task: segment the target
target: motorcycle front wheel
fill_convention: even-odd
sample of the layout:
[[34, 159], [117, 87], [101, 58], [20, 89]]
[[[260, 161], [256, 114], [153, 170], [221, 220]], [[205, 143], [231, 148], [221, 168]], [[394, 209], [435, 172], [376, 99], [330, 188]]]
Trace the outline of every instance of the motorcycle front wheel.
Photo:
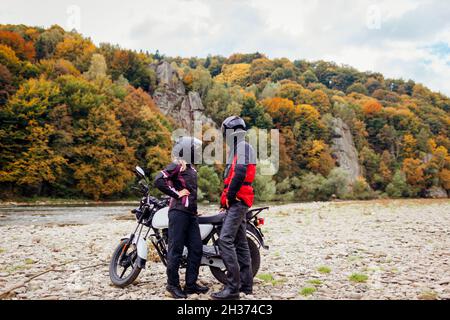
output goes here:
[[[259, 247], [255, 242], [255, 241], [248, 237], [247, 237], [251, 258], [251, 262], [253, 274], [253, 277], [255, 277], [259, 270], [261, 260]], [[219, 267], [210, 267], [210, 270], [213, 275], [217, 280], [223, 284], [226, 284], [227, 278], [226, 274], [226, 270], [218, 268]]]
[[136, 279], [141, 271], [141, 268], [137, 264], [137, 250], [136, 245], [132, 244], [127, 247], [128, 240], [123, 240], [117, 247], [114, 252], [110, 263], [109, 272], [110, 278], [113, 284], [119, 287], [123, 288], [133, 283]]

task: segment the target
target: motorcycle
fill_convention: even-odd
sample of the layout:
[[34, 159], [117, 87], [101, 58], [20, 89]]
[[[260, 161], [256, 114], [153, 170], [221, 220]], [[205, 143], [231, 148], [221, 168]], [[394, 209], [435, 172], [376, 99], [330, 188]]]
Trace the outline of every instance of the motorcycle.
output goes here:
[[[150, 195], [150, 182], [142, 168], [136, 166], [136, 173], [140, 180], [138, 189], [143, 195], [138, 208], [131, 211], [136, 216], [137, 224], [134, 232], [121, 239], [120, 243], [115, 250], [110, 261], [109, 273], [112, 283], [117, 286], [123, 288], [133, 283], [146, 265], [148, 251], [147, 240], [153, 245], [162, 263], [167, 266], [168, 234], [168, 224], [169, 198], [158, 199]], [[203, 244], [203, 253], [200, 265], [208, 267], [215, 278], [222, 283], [226, 284], [226, 268], [220, 254], [218, 243], [221, 227], [226, 213], [221, 213], [210, 216], [199, 216], [198, 220]], [[261, 259], [260, 248], [269, 249], [264, 240], [264, 236], [260, 228], [264, 223], [264, 219], [259, 216], [262, 211], [270, 209], [267, 207], [249, 210], [246, 215], [247, 225], [247, 238], [251, 256], [253, 275], [256, 275], [260, 267]], [[187, 250], [185, 246], [181, 265], [181, 269], [187, 267]]]

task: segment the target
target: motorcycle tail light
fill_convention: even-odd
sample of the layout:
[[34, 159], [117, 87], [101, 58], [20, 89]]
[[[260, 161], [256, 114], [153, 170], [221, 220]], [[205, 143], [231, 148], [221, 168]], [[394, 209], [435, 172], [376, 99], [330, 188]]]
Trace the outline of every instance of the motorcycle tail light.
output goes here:
[[264, 218], [259, 218], [257, 219], [258, 227], [260, 225], [264, 225], [265, 223], [265, 222]]

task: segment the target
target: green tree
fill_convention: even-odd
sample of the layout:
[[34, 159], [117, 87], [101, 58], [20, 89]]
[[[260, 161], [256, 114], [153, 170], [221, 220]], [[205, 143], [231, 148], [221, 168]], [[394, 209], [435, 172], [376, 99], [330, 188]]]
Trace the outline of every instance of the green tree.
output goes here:
[[276, 194], [276, 184], [274, 180], [273, 181], [272, 176], [258, 174], [255, 178], [254, 185], [255, 199], [259, 201], [269, 201], [273, 200]]
[[390, 182], [386, 188], [386, 193], [390, 196], [388, 197], [395, 198], [408, 197], [411, 195], [411, 191], [409, 186], [406, 180], [406, 177], [404, 173], [399, 170], [397, 170], [394, 175], [391, 184]]
[[91, 59], [91, 64], [87, 72], [84, 73], [85, 78], [92, 81], [101, 81], [107, 79], [107, 65], [104, 57], [100, 54], [94, 54]]
[[368, 95], [369, 93], [367, 89], [363, 84], [359, 83], [355, 83], [353, 84], [347, 88], [346, 93], [349, 94], [353, 93], [357, 93], [365, 95]]
[[222, 84], [218, 83], [214, 83], [213, 87], [209, 90], [205, 100], [205, 106], [206, 112], [216, 123], [220, 123], [227, 117], [233, 115], [240, 114], [242, 110], [242, 106], [243, 98], [242, 92], [237, 87], [233, 87], [229, 88]]
[[312, 70], [308, 70], [304, 72], [301, 77], [301, 81], [307, 86], [312, 83], [318, 83], [319, 81], [317, 77]]
[[272, 120], [269, 114], [265, 113], [264, 107], [257, 103], [253, 97], [245, 97], [244, 100], [242, 109], [241, 116], [245, 121], [249, 128], [254, 127], [264, 129], [268, 129], [272, 127]]
[[64, 40], [64, 31], [61, 27], [57, 26], [52, 26], [51, 28], [41, 33], [36, 41], [35, 45], [36, 51], [36, 57], [38, 60], [45, 59], [52, 57], [55, 51], [58, 44]]
[[328, 176], [322, 187], [322, 192], [326, 195], [335, 195], [340, 198], [344, 198], [349, 195], [349, 190], [350, 180], [347, 172], [340, 168], [334, 168]]
[[222, 187], [219, 177], [212, 167], [206, 166], [202, 166], [198, 171], [198, 187], [203, 195], [203, 198], [209, 201], [213, 202], [217, 202], [220, 198], [221, 187]]

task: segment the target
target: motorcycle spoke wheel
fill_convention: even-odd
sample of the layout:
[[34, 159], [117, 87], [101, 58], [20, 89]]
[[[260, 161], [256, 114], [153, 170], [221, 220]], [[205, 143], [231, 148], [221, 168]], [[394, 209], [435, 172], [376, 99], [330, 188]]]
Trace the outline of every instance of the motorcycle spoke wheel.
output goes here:
[[[124, 252], [122, 258], [119, 260], [123, 260], [124, 262], [118, 264], [117, 267], [118, 268], [117, 273], [118, 275], [120, 272], [119, 278], [122, 279], [126, 273], [126, 272], [129, 268], [134, 269], [137, 255], [136, 253], [136, 249], [134, 245], [132, 245]], [[128, 250], [132, 249], [130, 250], [133, 250], [128, 254], [127, 255]]]
[[132, 283], [136, 279], [142, 269], [137, 266], [137, 249], [135, 245], [131, 245], [126, 248], [126, 243], [124, 240], [117, 248], [115, 252], [111, 261], [110, 268], [110, 278], [114, 284], [120, 287], [124, 287]]

